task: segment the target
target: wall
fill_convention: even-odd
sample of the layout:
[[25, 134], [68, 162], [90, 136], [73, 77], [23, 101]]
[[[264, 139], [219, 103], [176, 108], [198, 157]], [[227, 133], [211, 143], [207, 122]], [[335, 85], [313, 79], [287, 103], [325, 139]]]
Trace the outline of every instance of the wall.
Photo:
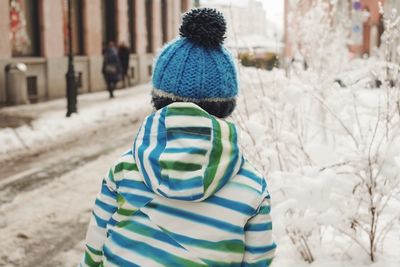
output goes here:
[[0, 34], [1, 40], [0, 45], [0, 103], [5, 101], [6, 96], [5, 89], [5, 66], [9, 61], [11, 57], [11, 45], [9, 41], [9, 27], [9, 1], [0, 1], [0, 19]]
[[[37, 76], [37, 99], [38, 101], [66, 96], [66, 76], [68, 61], [64, 51], [64, 41], [63, 0], [40, 0], [39, 5], [41, 53], [40, 57], [23, 57], [15, 58], [11, 57], [11, 51], [10, 42], [4, 41], [0, 42], [0, 104], [6, 102], [4, 68], [7, 63], [20, 62], [26, 63], [28, 67], [27, 76]], [[82, 0], [83, 24], [83, 44], [84, 55], [74, 57], [75, 72], [80, 72], [82, 76], [82, 87], [78, 93], [82, 93], [105, 90], [105, 84], [101, 72], [103, 59], [102, 54], [102, 27], [101, 0]], [[163, 45], [162, 40], [161, 0], [153, 0], [153, 24], [153, 48], [154, 54], [146, 54], [146, 48], [147, 36], [145, 20], [145, 0], [135, 0], [136, 16], [135, 20], [136, 46], [137, 53], [131, 55], [130, 66], [134, 76], [131, 80], [132, 84], [142, 83], [150, 81], [151, 75], [151, 70], [155, 55]], [[128, 5], [126, 0], [115, 0], [117, 17], [117, 42], [128, 41], [129, 31]], [[177, 36], [181, 17], [181, 0], [168, 0], [168, 39], [171, 40]], [[9, 41], [9, 0], [0, 0], [0, 39]], [[188, 9], [192, 7], [192, 0], [186, 0]]]

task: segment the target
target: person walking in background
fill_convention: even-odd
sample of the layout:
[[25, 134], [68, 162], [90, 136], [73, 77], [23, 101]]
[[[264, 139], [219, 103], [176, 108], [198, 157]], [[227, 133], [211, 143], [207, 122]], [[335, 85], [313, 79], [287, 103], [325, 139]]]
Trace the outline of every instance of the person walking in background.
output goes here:
[[122, 70], [122, 77], [123, 87], [126, 87], [126, 79], [128, 82], [128, 86], [130, 86], [130, 79], [128, 73], [129, 66], [130, 52], [130, 48], [125, 44], [127, 43], [123, 42], [119, 45], [118, 51], [119, 61], [120, 59]]
[[226, 23], [223, 14], [214, 9], [203, 8], [192, 10], [184, 16], [179, 38], [167, 45], [156, 60], [152, 80], [152, 101], [155, 111], [145, 119], [136, 136], [133, 146], [120, 157], [105, 176], [94, 206], [86, 238], [85, 253], [80, 266], [146, 266], [187, 267], [250, 266], [265, 267], [271, 265], [276, 247], [272, 237], [271, 201], [266, 179], [251, 165], [242, 153], [238, 142], [239, 135], [235, 124], [225, 119], [235, 110], [238, 93], [238, 77], [233, 57], [223, 45]]
[[103, 57], [103, 61], [102, 72], [107, 85], [107, 90], [109, 91], [110, 97], [111, 98], [115, 97], [114, 96], [114, 91], [116, 87], [116, 85], [121, 79], [122, 73], [122, 69], [120, 61], [118, 56], [118, 52], [116, 48], [115, 43], [111, 41], [112, 42], [109, 42], [107, 47], [104, 51]]

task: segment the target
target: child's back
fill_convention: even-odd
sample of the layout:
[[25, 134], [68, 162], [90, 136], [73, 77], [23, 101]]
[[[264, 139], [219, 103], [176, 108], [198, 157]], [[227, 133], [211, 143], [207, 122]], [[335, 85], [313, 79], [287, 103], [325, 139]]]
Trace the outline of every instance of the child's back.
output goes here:
[[[168, 99], [171, 93], [164, 88], [153, 91], [153, 100], [159, 103], [181, 101], [163, 107], [146, 118], [137, 135], [133, 147], [118, 160], [104, 179], [101, 192], [98, 196], [87, 235], [86, 251], [82, 266], [198, 266], [270, 266], [275, 248], [271, 235], [270, 202], [265, 179], [244, 159], [239, 148], [236, 128], [233, 124], [209, 114], [216, 110], [216, 115], [231, 113], [235, 105], [220, 106], [212, 111], [203, 109], [198, 106], [208, 107], [207, 98], [200, 98], [199, 102], [193, 101], [187, 102], [174, 92], [174, 98]], [[203, 9], [191, 11], [198, 16], [221, 16], [215, 10]], [[153, 83], [163, 83], [162, 78], [163, 73], [155, 73]], [[227, 97], [229, 102], [236, 96], [237, 88], [231, 88], [234, 92], [232, 98]], [[163, 53], [170, 53], [167, 46]], [[160, 58], [155, 69], [160, 66]], [[185, 42], [194, 42], [188, 38]], [[190, 13], [183, 20], [190, 18]]]

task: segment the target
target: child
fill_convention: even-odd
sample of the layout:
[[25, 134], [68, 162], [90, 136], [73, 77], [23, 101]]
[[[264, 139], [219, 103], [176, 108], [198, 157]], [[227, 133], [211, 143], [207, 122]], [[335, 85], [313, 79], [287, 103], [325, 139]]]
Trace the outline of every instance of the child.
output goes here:
[[192, 9], [184, 16], [180, 32], [181, 37], [166, 46], [156, 62], [152, 79], [154, 88], [152, 92], [153, 104], [157, 111], [146, 118], [137, 135], [132, 149], [122, 155], [103, 180], [102, 188], [96, 200], [86, 239], [86, 250], [81, 266], [172, 266], [270, 266], [276, 246], [272, 240], [270, 210], [270, 200], [265, 179], [246, 161], [239, 148], [236, 126], [222, 119], [230, 115], [235, 107], [238, 90], [237, 75], [232, 57], [222, 45], [226, 28], [226, 23], [221, 13], [213, 9]]

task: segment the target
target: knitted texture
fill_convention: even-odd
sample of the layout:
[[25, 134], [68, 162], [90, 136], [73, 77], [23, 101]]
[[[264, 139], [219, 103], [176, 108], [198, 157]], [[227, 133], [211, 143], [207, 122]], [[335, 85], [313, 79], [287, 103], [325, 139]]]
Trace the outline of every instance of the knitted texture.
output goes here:
[[208, 47], [214, 47], [222, 44], [225, 38], [225, 34], [227, 26], [223, 14], [215, 9], [207, 8], [200, 8], [198, 9], [193, 9], [185, 15], [182, 19], [182, 24], [179, 30], [181, 37], [186, 37], [194, 42], [202, 45]]
[[80, 266], [172, 266], [176, 267], [193, 266], [205, 267], [232, 266], [270, 266], [276, 246], [272, 238], [272, 226], [270, 214], [270, 199], [266, 181], [242, 156], [237, 142], [238, 134], [234, 125], [226, 121], [217, 119], [192, 103], [175, 103], [148, 116], [137, 134], [133, 148], [123, 155], [110, 170], [104, 179], [93, 210], [85, 245], [85, 255]]
[[[153, 75], [152, 77], [153, 87], [158, 90], [152, 94], [159, 96], [168, 97], [174, 100], [178, 100], [191, 102], [204, 101], [222, 101], [236, 97], [238, 93], [238, 88], [237, 73], [232, 55], [222, 46], [223, 36], [226, 27], [224, 19], [221, 14], [215, 10], [207, 9], [199, 9], [190, 11], [183, 19], [184, 23], [181, 27], [181, 33], [183, 37], [177, 39], [166, 45], [155, 62]], [[200, 40], [208, 37], [205, 33], [210, 33], [209, 40]]]

